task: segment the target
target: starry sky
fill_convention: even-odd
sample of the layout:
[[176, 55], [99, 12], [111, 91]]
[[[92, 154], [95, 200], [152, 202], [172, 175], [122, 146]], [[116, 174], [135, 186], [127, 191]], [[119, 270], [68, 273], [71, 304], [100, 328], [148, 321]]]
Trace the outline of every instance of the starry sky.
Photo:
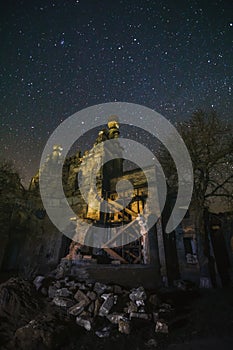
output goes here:
[[[232, 94], [233, 57], [232, 53], [233, 41], [233, 3], [229, 0], [169, 0], [165, 1], [135, 0], [116, 1], [106, 0], [54, 0], [22, 1], [6, 0], [1, 2], [1, 14], [0, 29], [1, 43], [0, 66], [0, 81], [1, 159], [11, 159], [19, 171], [26, 185], [37, 170], [45, 143], [55, 128], [65, 119], [74, 113], [86, 107], [96, 104], [117, 101], [131, 102], [144, 105], [157, 111], [174, 123], [187, 118], [197, 109], [216, 110], [222, 118], [232, 120], [233, 105]], [[88, 139], [80, 145], [89, 149]]]

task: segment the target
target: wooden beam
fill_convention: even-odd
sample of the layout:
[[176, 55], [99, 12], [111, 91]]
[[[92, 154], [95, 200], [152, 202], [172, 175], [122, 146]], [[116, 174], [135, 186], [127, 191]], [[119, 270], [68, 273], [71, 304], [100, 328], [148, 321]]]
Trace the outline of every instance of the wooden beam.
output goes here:
[[130, 255], [130, 256], [134, 258], [133, 264], [134, 263], [135, 264], [142, 259], [141, 258], [140, 256], [136, 256], [136, 255], [127, 250], [126, 249], [126, 253]]
[[121, 204], [116, 202], [117, 201], [114, 201], [109, 198], [108, 199], [108, 203], [118, 209], [123, 210], [127, 213], [134, 217], [137, 217], [138, 215], [139, 214], [135, 212], [130, 209], [126, 208], [122, 205]]
[[[102, 248], [107, 247], [115, 241], [123, 232], [135, 223], [135, 219], [134, 221], [132, 221], [128, 224], [123, 226], [114, 237], [112, 237], [109, 241], [104, 244], [104, 246], [102, 246]], [[135, 230], [136, 232], [136, 227]]]
[[119, 260], [124, 263], [127, 264], [128, 262], [122, 257], [113, 250], [110, 248], [103, 248], [105, 251], [115, 259]]

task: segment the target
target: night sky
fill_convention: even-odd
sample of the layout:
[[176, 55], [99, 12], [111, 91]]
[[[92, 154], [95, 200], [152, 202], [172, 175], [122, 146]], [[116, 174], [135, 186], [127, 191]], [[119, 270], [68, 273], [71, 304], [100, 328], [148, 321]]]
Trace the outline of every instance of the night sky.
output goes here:
[[[222, 118], [232, 120], [233, 105], [232, 94], [233, 57], [232, 53], [233, 41], [233, 3], [229, 0], [221, 0], [145, 1], [82, 0], [10, 1], [4, 0], [1, 5], [1, 15], [0, 32], [1, 38], [0, 73], [1, 158], [13, 160], [25, 183], [36, 172], [45, 143], [50, 135], [60, 122], [79, 110], [92, 105], [106, 102], [121, 101], [142, 104], [159, 112], [173, 122], [190, 117], [193, 111], [199, 108], [216, 110]], [[86, 148], [90, 147], [87, 141]]]

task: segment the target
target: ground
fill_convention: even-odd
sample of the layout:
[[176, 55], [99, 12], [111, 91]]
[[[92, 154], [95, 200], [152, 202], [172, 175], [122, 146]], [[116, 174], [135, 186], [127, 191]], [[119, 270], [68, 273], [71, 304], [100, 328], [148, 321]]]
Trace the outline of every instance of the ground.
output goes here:
[[[167, 335], [156, 335], [154, 332], [154, 327], [143, 327], [143, 324], [129, 336], [121, 335], [113, 339], [97, 339], [91, 337], [86, 333], [81, 336], [79, 344], [83, 344], [80, 349], [85, 350], [93, 349], [114, 350], [124, 349], [125, 350], [142, 350], [146, 349], [177, 350], [233, 350], [233, 288], [227, 289], [202, 290], [195, 293], [167, 293], [164, 299], [174, 299], [178, 314], [187, 315], [187, 324], [180, 324]], [[157, 347], [147, 345], [149, 339], [155, 339], [157, 343]]]
[[[6, 342], [0, 342], [0, 350], [16, 349], [45, 350], [71, 350], [75, 349], [84, 350], [94, 349], [103, 350], [144, 350], [148, 349], [171, 350], [233, 350], [233, 288], [205, 289], [200, 290], [196, 288], [190, 291], [185, 291], [174, 289], [167, 289], [161, 290], [157, 293], [162, 302], [166, 302], [174, 305], [175, 311], [168, 334], [156, 334], [154, 323], [136, 319], [132, 324], [132, 330], [130, 335], [120, 334], [115, 328], [108, 338], [98, 338], [93, 331], [87, 331], [70, 321], [65, 312], [52, 305], [37, 292], [31, 283], [27, 281], [21, 280], [14, 285], [13, 303], [8, 309], [8, 314], [1, 315], [0, 334], [4, 335]], [[39, 323], [39, 333], [33, 334], [32, 338], [27, 333], [27, 328], [23, 328], [23, 337], [21, 333], [22, 346], [18, 347], [14, 341], [16, 333], [20, 334], [22, 328], [31, 320], [35, 319], [36, 316]], [[3, 289], [0, 284], [0, 304], [5, 303]], [[38, 335], [43, 337], [47, 340], [42, 344], [38, 343]], [[2, 276], [1, 282], [5, 281], [7, 276]], [[48, 347], [43, 344], [47, 343], [53, 345]], [[98, 319], [100, 329], [102, 320]], [[13, 305], [19, 305], [18, 309]]]

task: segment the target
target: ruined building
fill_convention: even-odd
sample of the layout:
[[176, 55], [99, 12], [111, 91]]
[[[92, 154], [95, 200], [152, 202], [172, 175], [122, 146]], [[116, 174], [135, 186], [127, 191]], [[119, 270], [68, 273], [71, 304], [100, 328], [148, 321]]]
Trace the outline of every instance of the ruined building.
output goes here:
[[[182, 273], [186, 271], [198, 274], [198, 266], [195, 243], [195, 232], [192, 218], [188, 214], [181, 225], [173, 232], [168, 235], [163, 231], [171, 212], [172, 200], [169, 196], [160, 219], [148, 229], [152, 208], [159, 212], [159, 193], [155, 190], [148, 200], [148, 185], [146, 176], [153, 170], [149, 168], [143, 170], [135, 167], [125, 170], [121, 147], [118, 141], [120, 131], [117, 117], [111, 116], [106, 129], [100, 131], [92, 148], [82, 155], [79, 151], [74, 155], [64, 160], [62, 154], [62, 145], [55, 145], [40, 172], [48, 173], [48, 181], [50, 176], [49, 171], [59, 163], [63, 164], [63, 186], [67, 201], [74, 212], [76, 216], [70, 219], [68, 230], [70, 239], [58, 231], [47, 215], [40, 197], [39, 182], [39, 172], [33, 177], [25, 198], [16, 203], [2, 267], [6, 269], [16, 269], [25, 270], [25, 274], [35, 273], [43, 273], [53, 270], [59, 265], [58, 273], [75, 275], [82, 279], [88, 278], [134, 286], [141, 284], [150, 288], [160, 285], [163, 280], [171, 284], [175, 280], [179, 279]], [[97, 227], [104, 227], [106, 234], [105, 244], [98, 242]], [[56, 188], [54, 188], [54, 195], [51, 199], [51, 205], [59, 205], [56, 196]], [[118, 155], [114, 159], [106, 162], [106, 155], [112, 152]], [[104, 141], [115, 140], [107, 149]], [[87, 198], [83, 198], [83, 193], [79, 190], [82, 183], [82, 190], [87, 194]], [[82, 222], [88, 223], [88, 230], [82, 226]], [[109, 213], [104, 206], [114, 209]], [[95, 179], [91, 179], [91, 174], [95, 174]], [[95, 173], [96, 168], [100, 170]], [[155, 186], [157, 180], [155, 176]]]

